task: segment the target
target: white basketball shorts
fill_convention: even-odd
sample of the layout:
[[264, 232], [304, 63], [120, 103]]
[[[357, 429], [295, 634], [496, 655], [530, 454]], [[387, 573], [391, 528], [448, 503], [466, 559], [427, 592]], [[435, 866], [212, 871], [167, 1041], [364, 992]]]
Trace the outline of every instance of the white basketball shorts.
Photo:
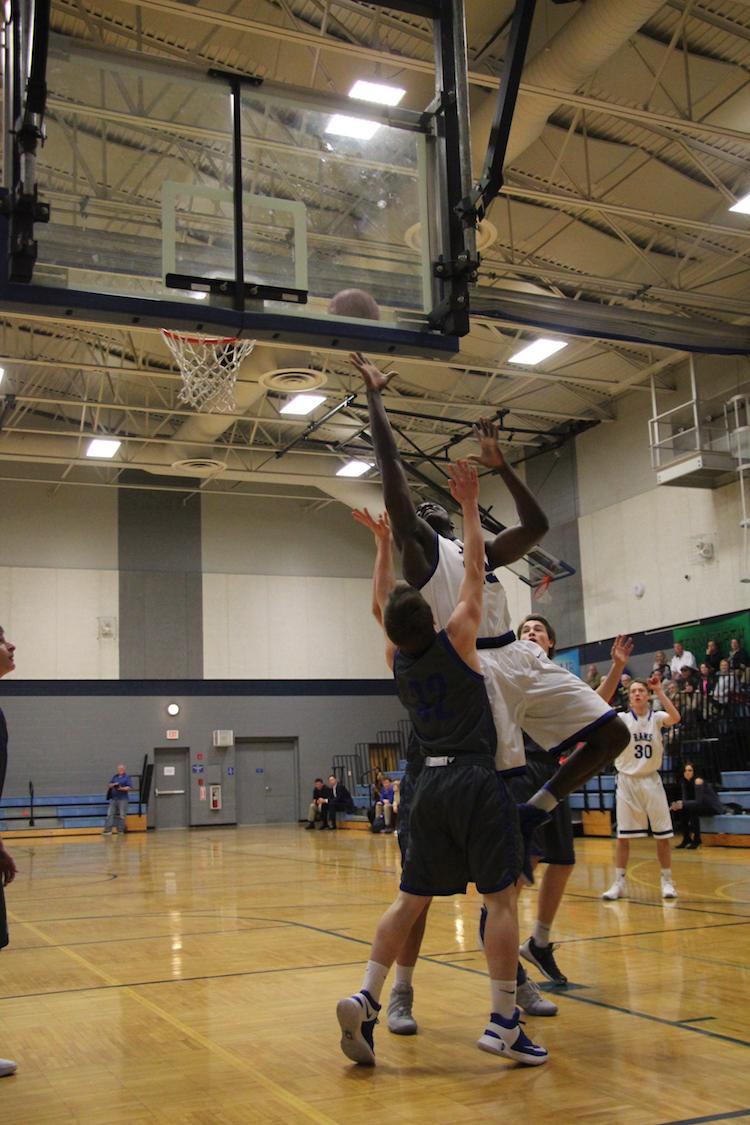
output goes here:
[[496, 767], [504, 773], [521, 770], [526, 765], [521, 729], [543, 749], [558, 752], [573, 746], [615, 715], [613, 709], [583, 681], [549, 659], [534, 641], [515, 641], [501, 648], [479, 650], [480, 662], [494, 716], [497, 735]]
[[617, 838], [629, 839], [647, 836], [649, 825], [654, 838], [668, 838], [673, 836], [673, 828], [665, 790], [659, 772], [643, 776], [634, 776], [620, 772], [617, 777], [616, 804]]

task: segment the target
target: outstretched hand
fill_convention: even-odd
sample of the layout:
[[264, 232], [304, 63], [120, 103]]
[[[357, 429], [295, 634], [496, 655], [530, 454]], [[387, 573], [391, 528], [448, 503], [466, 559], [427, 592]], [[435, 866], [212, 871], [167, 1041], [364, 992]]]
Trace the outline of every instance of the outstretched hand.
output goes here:
[[624, 635], [617, 635], [614, 640], [611, 652], [611, 659], [616, 663], [625, 665], [630, 657], [634, 647], [634, 643], [632, 637], [627, 637]]
[[450, 478], [450, 489], [452, 497], [461, 505], [474, 503], [478, 500], [479, 488], [477, 469], [466, 460], [459, 460], [449, 466], [448, 471]]
[[350, 359], [362, 377], [368, 391], [381, 392], [386, 388], [392, 379], [399, 374], [395, 371], [383, 372], [375, 365], [367, 361], [363, 353], [350, 353]]
[[354, 520], [371, 531], [376, 540], [385, 542], [391, 540], [391, 530], [388, 516], [385, 511], [377, 517], [373, 517], [369, 512], [367, 508], [361, 510], [355, 509], [351, 512]]
[[488, 468], [497, 469], [505, 465], [505, 460], [498, 443], [498, 437], [499, 431], [498, 422], [486, 416], [473, 426], [473, 432], [480, 445], [480, 453], [469, 457], [470, 461]]
[[661, 688], [661, 677], [658, 672], [654, 672], [647, 680], [647, 684], [650, 689], [657, 691]]

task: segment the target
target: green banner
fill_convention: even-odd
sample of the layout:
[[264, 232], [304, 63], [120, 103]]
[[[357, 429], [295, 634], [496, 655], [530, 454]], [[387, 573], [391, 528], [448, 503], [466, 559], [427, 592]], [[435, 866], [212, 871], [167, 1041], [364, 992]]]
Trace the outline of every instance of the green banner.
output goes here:
[[729, 641], [733, 637], [737, 637], [745, 650], [750, 652], [750, 611], [722, 617], [718, 617], [704, 623], [673, 629], [673, 641], [680, 641], [686, 650], [693, 653], [699, 666], [704, 657], [708, 640], [715, 640], [722, 658], [727, 657], [730, 649]]

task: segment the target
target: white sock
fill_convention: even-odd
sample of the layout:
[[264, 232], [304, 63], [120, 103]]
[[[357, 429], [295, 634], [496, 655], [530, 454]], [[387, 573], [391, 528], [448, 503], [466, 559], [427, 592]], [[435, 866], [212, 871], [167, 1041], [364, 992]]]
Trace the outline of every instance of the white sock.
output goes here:
[[662, 882], [673, 882], [672, 871], [670, 867], [666, 869], [661, 869], [661, 878]]
[[508, 1020], [512, 1018], [516, 1004], [516, 980], [491, 980], [491, 1009], [493, 1013], [497, 1013], [504, 1019]]
[[371, 960], [367, 964], [362, 988], [362, 991], [367, 991], [375, 1002], [379, 1004], [381, 994], [389, 969], [390, 968]]
[[395, 980], [395, 985], [402, 985], [400, 984], [411, 986], [415, 966], [403, 966], [397, 963], [396, 967]]
[[616, 882], [621, 883], [625, 882], [626, 868], [616, 868]]
[[552, 812], [560, 802], [545, 786], [536, 792], [529, 800], [528, 804], [542, 809], [547, 812]]
[[545, 947], [549, 945], [550, 939], [550, 934], [551, 926], [544, 924], [538, 920], [534, 923], [533, 936], [534, 943], [539, 947]]

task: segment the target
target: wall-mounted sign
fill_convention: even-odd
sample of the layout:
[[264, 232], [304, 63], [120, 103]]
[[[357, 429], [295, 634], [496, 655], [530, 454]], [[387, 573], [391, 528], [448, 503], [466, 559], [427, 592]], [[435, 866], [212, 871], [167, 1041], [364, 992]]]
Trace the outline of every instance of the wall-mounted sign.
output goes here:
[[176, 776], [176, 767], [172, 766], [163, 766], [163, 776]]
[[200, 761], [204, 760], [204, 756], [203, 752], [199, 752], [196, 754], [196, 758], [199, 762]]
[[172, 729], [166, 731], [166, 740], [177, 740], [179, 737], [179, 730]]
[[204, 770], [204, 765], [194, 764], [192, 766], [192, 772], [195, 774], [203, 774]]
[[230, 766], [228, 767], [227, 768], [227, 776], [234, 776], [235, 772], [235, 771], [234, 767]]
[[205, 801], [206, 799], [206, 789], [205, 787], [201, 787], [200, 792], [200, 800]]

